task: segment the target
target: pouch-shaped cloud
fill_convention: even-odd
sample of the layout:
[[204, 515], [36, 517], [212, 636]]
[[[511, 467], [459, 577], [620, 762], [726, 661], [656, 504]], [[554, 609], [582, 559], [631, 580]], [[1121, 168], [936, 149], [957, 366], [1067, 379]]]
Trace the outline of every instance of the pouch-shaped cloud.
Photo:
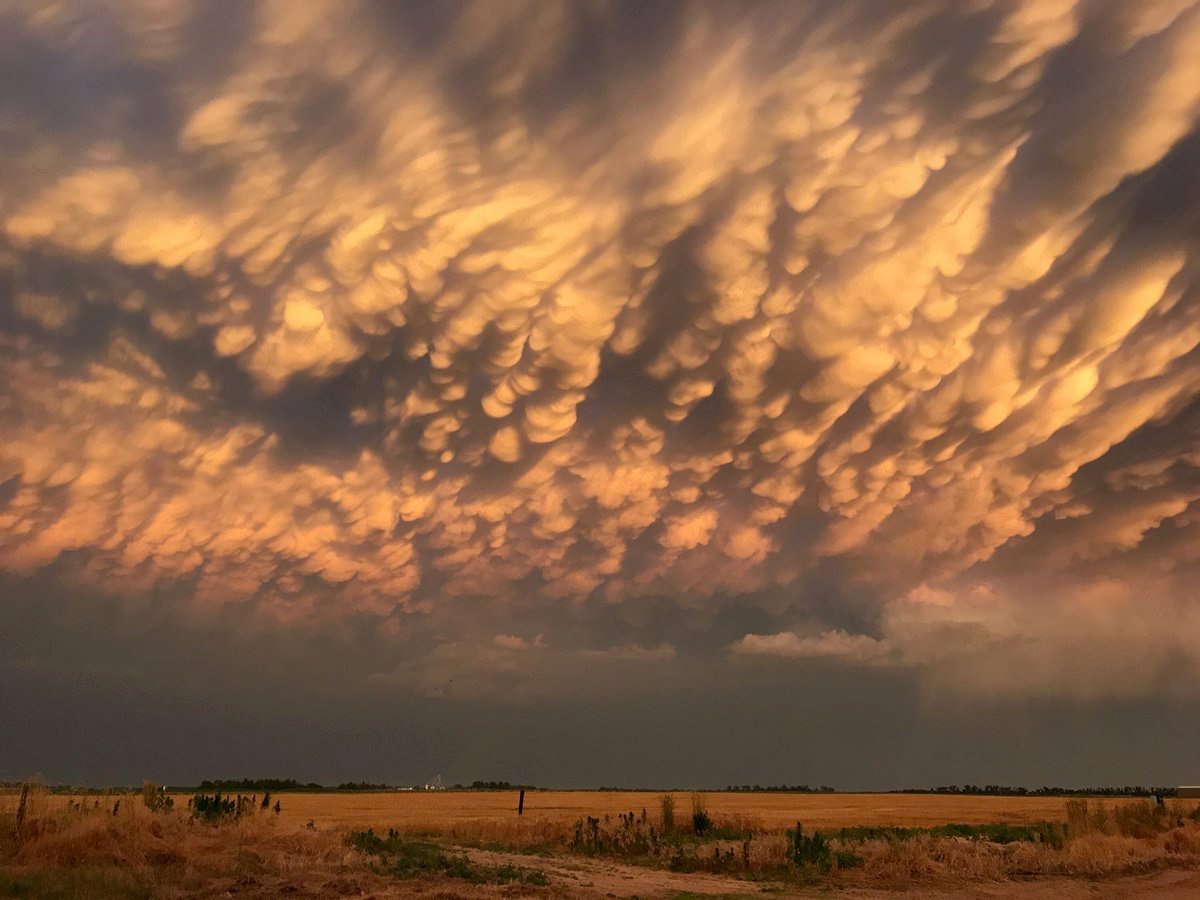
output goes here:
[[[1185, 0], [943, 3], [675, 4], [385, 6], [265, 2], [219, 16], [205, 3], [95, 6], [0, 10], [0, 270], [0, 566], [25, 571], [55, 563], [121, 592], [171, 585], [173, 602], [199, 613], [241, 604], [272, 620], [312, 624], [374, 618], [391, 631], [458, 598], [483, 598], [509, 609], [562, 609], [593, 595], [623, 605], [662, 595], [689, 609], [792, 585], [828, 558], [884, 600], [963, 576], [1003, 583], [1009, 558], [1062, 569], [1078, 558], [1122, 559], [1123, 578], [1196, 566], [1185, 540], [1146, 540], [1169, 528], [1195, 533], [1196, 459], [1154, 452], [1138, 435], [1194, 433], [1200, 377], [1198, 297], [1200, 5]], [[880, 657], [873, 638], [830, 629], [758, 643], [804, 656]], [[502, 632], [488, 652], [511, 652], [520, 638]]]

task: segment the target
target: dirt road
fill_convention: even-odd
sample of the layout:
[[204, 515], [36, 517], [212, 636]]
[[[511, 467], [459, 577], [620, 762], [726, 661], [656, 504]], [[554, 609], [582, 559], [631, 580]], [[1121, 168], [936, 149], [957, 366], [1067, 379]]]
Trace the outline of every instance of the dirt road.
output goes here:
[[770, 897], [813, 898], [844, 898], [848, 900], [897, 900], [906, 896], [950, 900], [1082, 900], [1155, 898], [1159, 900], [1195, 900], [1200, 897], [1200, 872], [1175, 870], [1144, 876], [1093, 881], [1069, 878], [1054, 878], [971, 885], [922, 886], [911, 891], [815, 888], [798, 888], [780, 891], [777, 884], [752, 882], [706, 873], [679, 873], [585, 857], [541, 856], [463, 849], [474, 863], [491, 866], [509, 865], [539, 869], [547, 875], [553, 895], [588, 900], [595, 898], [667, 898], [685, 895], [742, 898], [762, 897], [768, 888]]

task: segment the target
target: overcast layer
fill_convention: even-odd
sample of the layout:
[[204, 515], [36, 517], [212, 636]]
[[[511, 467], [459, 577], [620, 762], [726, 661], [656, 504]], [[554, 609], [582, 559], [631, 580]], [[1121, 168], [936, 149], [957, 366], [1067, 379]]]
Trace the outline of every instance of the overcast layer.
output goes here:
[[[467, 721], [498, 704], [518, 721], [564, 723], [536, 777], [551, 781], [672, 780], [656, 756], [612, 770], [579, 748], [587, 709], [607, 709], [611, 725], [656, 721], [698, 735], [707, 717], [758, 697], [737, 738], [709, 736], [678, 781], [937, 781], [958, 754], [979, 781], [1039, 779], [1038, 759], [1066, 733], [1094, 733], [1113, 746], [1080, 754], [1059, 780], [1185, 778], [1186, 753], [1126, 748], [1127, 726], [1200, 716], [1200, 3], [1187, 0], [732, 3], [113, 3], [0, 4], [0, 608], [4, 714], [26, 724], [24, 743], [0, 743], [0, 777], [37, 766], [74, 710], [98, 702], [114, 716], [218, 700], [262, 727], [356, 729], [350, 710], [431, 708], [438, 749], [336, 762], [327, 750], [283, 763], [250, 738], [227, 758], [194, 743], [176, 767], [280, 765], [342, 777], [414, 777], [468, 739]], [[839, 708], [860, 713], [820, 736], [812, 775], [740, 743], [807, 717], [836, 723]], [[892, 770], [845, 751], [869, 732], [885, 743], [914, 728], [945, 739], [941, 761], [919, 751]], [[128, 777], [176, 752], [150, 737], [123, 762], [60, 761], [71, 777]], [[962, 710], [983, 708], [1031, 743], [992, 762]], [[509, 747], [495, 763], [461, 760], [459, 778], [515, 776], [528, 756]]]

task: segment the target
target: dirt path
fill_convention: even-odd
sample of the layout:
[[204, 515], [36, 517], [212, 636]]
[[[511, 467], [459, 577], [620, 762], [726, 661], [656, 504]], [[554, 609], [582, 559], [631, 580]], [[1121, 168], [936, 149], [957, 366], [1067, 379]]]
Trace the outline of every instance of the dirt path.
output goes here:
[[1099, 898], [1106, 900], [1138, 900], [1151, 897], [1157, 900], [1195, 900], [1200, 897], [1200, 871], [1170, 870], [1152, 875], [1093, 881], [1065, 878], [1053, 878], [962, 888], [945, 893], [928, 895], [950, 900], [995, 900], [999, 898], [1023, 900], [1092, 900]]
[[897, 900], [904, 897], [935, 898], [939, 900], [1083, 900], [1152, 898], [1156, 900], [1197, 900], [1200, 896], [1200, 871], [1172, 870], [1145, 876], [1094, 881], [1068, 878], [1053, 878], [965, 886], [915, 887], [910, 890], [833, 889], [826, 887], [779, 890], [779, 885], [753, 882], [705, 873], [679, 873], [587, 857], [535, 856], [463, 848], [472, 861], [487, 866], [511, 865], [544, 871], [555, 896], [578, 898], [662, 898], [683, 894], [732, 898], [761, 897], [768, 888], [772, 897], [811, 898], [843, 898], [847, 900]]
[[761, 891], [758, 885], [732, 878], [703, 873], [679, 873], [647, 867], [628, 865], [590, 857], [536, 856], [469, 849], [464, 849], [472, 862], [487, 866], [514, 865], [528, 869], [539, 869], [545, 873], [557, 895], [559, 890], [570, 891], [566, 896], [581, 898], [602, 897], [659, 897], [685, 893], [716, 896], [751, 896]]

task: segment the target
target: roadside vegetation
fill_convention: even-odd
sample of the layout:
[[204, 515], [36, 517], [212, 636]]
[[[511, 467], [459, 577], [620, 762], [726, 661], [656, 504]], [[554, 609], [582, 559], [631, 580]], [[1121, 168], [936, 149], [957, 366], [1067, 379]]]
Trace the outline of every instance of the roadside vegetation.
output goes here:
[[767, 827], [752, 817], [714, 814], [705, 794], [661, 795], [654, 804], [615, 815], [584, 816], [573, 823], [528, 817], [447, 821], [446, 825], [387, 831], [289, 826], [277, 813], [279, 802], [269, 793], [196, 792], [185, 803], [148, 781], [139, 793], [54, 798], [37, 782], [0, 794], [0, 896], [106, 898], [215, 896], [233, 892], [243, 897], [359, 893], [392, 896], [419, 895], [434, 885], [455, 884], [454, 896], [483, 896], [494, 890], [525, 896], [563, 896], [562, 871], [580, 865], [618, 865], [665, 873], [715, 875], [746, 881], [751, 892], [773, 885], [920, 889], [942, 885], [1044, 877], [1105, 878], [1200, 866], [1200, 807], [1180, 801], [1109, 801], [1079, 798], [1064, 801], [1060, 819], [1024, 823], [948, 824], [932, 827], [810, 828], [799, 821], [789, 828]]
[[786, 830], [764, 828], [749, 817], [711, 817], [702, 794], [692, 794], [691, 818], [680, 817], [675, 796], [663, 794], [656, 811], [646, 808], [613, 815], [581, 817], [567, 832], [552, 823], [493, 821], [458, 823], [444, 831], [426, 830], [428, 838], [447, 837], [462, 845], [540, 854], [561, 852], [683, 872], [709, 872], [756, 881], [821, 882], [833, 885], [907, 887], [923, 883], [1057, 876], [1104, 877], [1145, 873], [1172, 867], [1193, 868], [1200, 864], [1200, 807], [1179, 801], [1106, 803], [1103, 799], [1070, 799], [1064, 803], [1062, 820], [1021, 823], [949, 824], [932, 827], [860, 827], [820, 830], [798, 823]]

